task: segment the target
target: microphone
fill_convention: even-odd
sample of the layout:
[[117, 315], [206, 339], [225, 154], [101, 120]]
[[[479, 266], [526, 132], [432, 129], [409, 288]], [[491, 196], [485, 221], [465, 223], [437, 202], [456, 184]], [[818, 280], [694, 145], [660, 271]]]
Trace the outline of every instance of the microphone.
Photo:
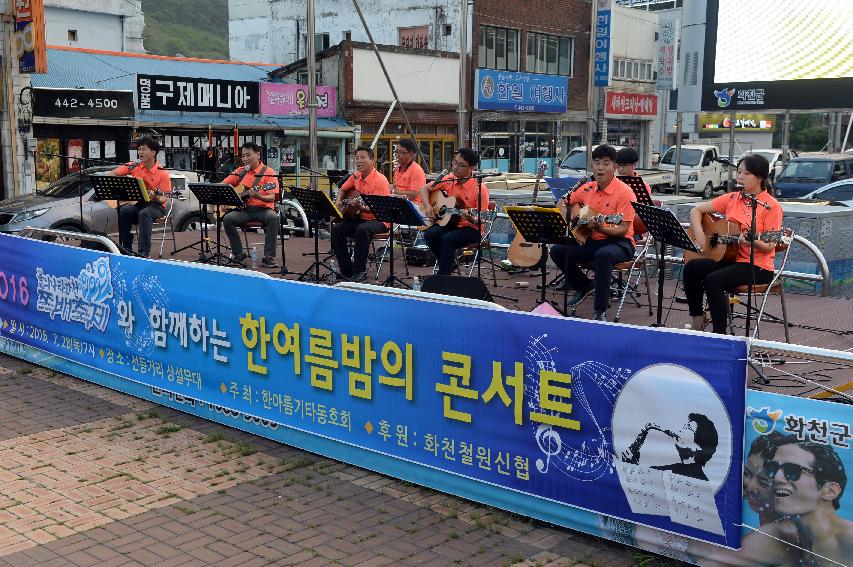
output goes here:
[[593, 177], [593, 174], [587, 173], [567, 192], [567, 196], [579, 188], [586, 183], [590, 181]]
[[725, 158], [717, 157], [713, 157], [712, 160], [717, 162], [730, 167], [734, 165], [731, 161]]
[[440, 182], [441, 182], [444, 177], [448, 175], [449, 171], [448, 169], [443, 169], [432, 183], [431, 186], [434, 187]]
[[761, 206], [767, 210], [769, 210], [773, 207], [771, 205], [765, 202], [758, 199], [756, 195], [747, 193], [743, 190], [743, 186], [735, 186], [741, 188], [741, 197], [745, 200], [755, 203]]
[[137, 167], [142, 163], [141, 160], [137, 160], [137, 161], [132, 163], [132, 165], [127, 165], [126, 163], [126, 167], [128, 167], [128, 173]]
[[347, 174], [341, 177], [336, 183], [336, 184], [340, 189], [344, 185], [349, 178], [353, 176], [354, 172], [347, 172]]

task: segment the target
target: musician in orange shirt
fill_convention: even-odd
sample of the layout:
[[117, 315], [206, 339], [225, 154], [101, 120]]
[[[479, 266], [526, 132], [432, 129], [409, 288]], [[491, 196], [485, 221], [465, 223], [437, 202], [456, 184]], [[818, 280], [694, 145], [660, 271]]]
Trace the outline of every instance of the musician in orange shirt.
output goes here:
[[242, 185], [245, 189], [246, 206], [239, 210], [232, 210], [223, 217], [223, 225], [229, 240], [233, 255], [232, 262], [245, 265], [247, 258], [237, 228], [250, 221], [264, 222], [264, 250], [261, 265], [267, 268], [278, 268], [276, 260], [276, 241], [280, 224], [280, 218], [274, 207], [280, 190], [278, 177], [274, 170], [261, 162], [261, 147], [253, 142], [245, 142], [241, 148], [241, 159], [244, 165], [225, 178], [222, 182], [236, 187]]
[[119, 235], [119, 244], [128, 251], [132, 251], [133, 238], [132, 225], [138, 223], [139, 231], [138, 254], [144, 257], [149, 256], [153, 221], [166, 215], [165, 205], [171, 190], [171, 182], [168, 172], [158, 164], [156, 157], [161, 145], [151, 136], [142, 136], [136, 143], [137, 147], [138, 161], [122, 165], [110, 171], [107, 175], [118, 176], [130, 176], [143, 180], [151, 198], [150, 203], [142, 202], [123, 204], [119, 209], [118, 215]]
[[737, 185], [744, 187], [741, 191], [729, 193], [707, 201], [703, 201], [693, 208], [690, 214], [691, 227], [700, 249], [704, 244], [706, 239], [702, 225], [703, 215], [713, 213], [725, 215], [726, 219], [740, 224], [743, 230], [735, 263], [723, 264], [709, 258], [694, 258], [684, 265], [684, 286], [692, 322], [691, 327], [696, 330], [703, 330], [709, 322], [703, 307], [703, 294], [707, 296], [708, 304], [714, 333], [726, 334], [729, 306], [727, 290], [746, 284], [753, 278], [753, 284], [768, 284], [773, 278], [776, 243], [754, 240], [754, 270], [750, 263], [750, 243], [747, 237], [752, 219], [751, 207], [756, 206], [756, 222], [754, 233], [759, 234], [766, 231], [781, 230], [783, 214], [781, 206], [771, 194], [769, 180], [769, 164], [766, 158], [758, 154], [750, 154], [739, 161], [737, 172]]
[[[572, 306], [579, 305], [590, 293], [595, 292], [594, 319], [604, 321], [609, 303], [612, 268], [616, 264], [630, 260], [634, 255], [633, 234], [633, 222], [635, 213], [631, 203], [636, 200], [634, 193], [627, 185], [615, 177], [616, 163], [616, 150], [610, 145], [599, 145], [592, 153], [594, 180], [573, 191], [569, 198], [569, 205], [576, 207], [588, 206], [598, 214], [607, 215], [622, 214], [622, 221], [616, 225], [591, 221], [586, 227], [593, 232], [584, 244], [554, 245], [550, 251], [550, 256], [555, 265], [566, 274], [564, 285], [574, 291], [568, 297], [568, 304]], [[592, 261], [595, 273], [593, 282], [586, 276], [579, 264]]]
[[397, 141], [395, 149], [395, 165], [393, 176], [392, 194], [402, 195], [418, 205], [421, 201], [420, 190], [426, 183], [426, 177], [422, 168], [415, 160], [417, 153], [417, 148], [411, 139], [407, 138]]
[[[454, 156], [452, 162], [452, 172], [439, 181], [424, 185], [420, 190], [423, 207], [431, 218], [436, 218], [439, 212], [430, 206], [429, 193], [440, 190], [457, 200], [457, 208], [485, 211], [489, 209], [489, 192], [486, 184], [482, 182], [479, 192], [477, 180], [472, 177], [479, 162], [479, 155], [474, 149], [462, 148]], [[464, 212], [455, 226], [450, 223], [444, 226], [437, 224], [430, 226], [424, 233], [424, 240], [437, 259], [439, 275], [450, 275], [456, 256], [456, 251], [461, 247], [478, 242], [481, 237], [476, 216]]]
[[[331, 230], [331, 245], [339, 264], [342, 275], [352, 281], [364, 281], [367, 277], [366, 268], [370, 242], [375, 235], [389, 231], [387, 225], [377, 220], [367, 205], [357, 201], [349, 204], [358, 211], [354, 218], [345, 218], [336, 223]], [[380, 195], [390, 195], [390, 187], [387, 178], [374, 167], [374, 156], [371, 147], [361, 146], [355, 150], [355, 162], [357, 170], [343, 184], [336, 198], [335, 205], [342, 209], [343, 203], [351, 198], [352, 189], [359, 194]], [[347, 237], [352, 237], [354, 241], [353, 257], [351, 261], [346, 241]]]

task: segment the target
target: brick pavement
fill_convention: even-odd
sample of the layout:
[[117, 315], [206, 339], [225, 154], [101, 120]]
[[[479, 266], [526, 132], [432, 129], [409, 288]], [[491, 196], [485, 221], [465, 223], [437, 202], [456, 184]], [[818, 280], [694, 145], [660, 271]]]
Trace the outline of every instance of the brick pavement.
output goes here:
[[[357, 566], [409, 565], [630, 566], [649, 556], [645, 553], [407, 483], [222, 426], [14, 359], [0, 354], [0, 567], [72, 565], [112, 567], [145, 565], [161, 567], [287, 565], [299, 566], [332, 565]], [[652, 558], [643, 565], [677, 565], [668, 559]]]

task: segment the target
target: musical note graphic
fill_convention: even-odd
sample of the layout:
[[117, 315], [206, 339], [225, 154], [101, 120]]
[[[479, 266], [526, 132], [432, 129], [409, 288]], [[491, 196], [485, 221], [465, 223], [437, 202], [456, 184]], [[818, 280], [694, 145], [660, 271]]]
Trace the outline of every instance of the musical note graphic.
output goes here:
[[[585, 361], [567, 370], [572, 377], [572, 392], [573, 416], [584, 423], [583, 438], [580, 442], [572, 441], [578, 434], [561, 434], [561, 429], [538, 423], [532, 423], [534, 438], [541, 455], [535, 462], [538, 472], [548, 474], [554, 470], [580, 481], [588, 482], [596, 480], [606, 473], [614, 471], [613, 452], [609, 439], [611, 425], [597, 422], [593, 410], [592, 398], [600, 412], [602, 404], [612, 408], [620, 391], [632, 373], [631, 369], [611, 367], [594, 361]], [[525, 365], [524, 396], [531, 411], [556, 414], [553, 410], [543, 409], [540, 402], [539, 375], [541, 370], [567, 372], [565, 368], [558, 369], [554, 358], [559, 352], [559, 346], [550, 346], [547, 333], [539, 336], [532, 336], [525, 348]]]

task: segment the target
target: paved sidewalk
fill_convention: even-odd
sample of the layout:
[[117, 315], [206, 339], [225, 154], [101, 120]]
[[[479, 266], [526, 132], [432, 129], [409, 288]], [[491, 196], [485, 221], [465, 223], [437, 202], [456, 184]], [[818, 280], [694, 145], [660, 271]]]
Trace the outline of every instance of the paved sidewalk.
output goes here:
[[[0, 566], [97, 565], [107, 567], [139, 565], [158, 566], [344, 565], [349, 566], [418, 565], [630, 566], [648, 554], [403, 482], [212, 423], [14, 359], [0, 354]], [[673, 561], [652, 559], [643, 565], [677, 565]]]

